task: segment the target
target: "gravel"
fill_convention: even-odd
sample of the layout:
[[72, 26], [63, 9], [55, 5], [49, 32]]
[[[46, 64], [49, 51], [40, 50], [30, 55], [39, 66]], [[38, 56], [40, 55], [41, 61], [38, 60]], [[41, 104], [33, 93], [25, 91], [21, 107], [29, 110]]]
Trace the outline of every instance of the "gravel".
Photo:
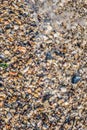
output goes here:
[[87, 115], [86, 113], [87, 103], [87, 46], [87, 1], [85, 0], [49, 0], [1, 0], [0, 3], [0, 66], [0, 130], [86, 130], [86, 121]]

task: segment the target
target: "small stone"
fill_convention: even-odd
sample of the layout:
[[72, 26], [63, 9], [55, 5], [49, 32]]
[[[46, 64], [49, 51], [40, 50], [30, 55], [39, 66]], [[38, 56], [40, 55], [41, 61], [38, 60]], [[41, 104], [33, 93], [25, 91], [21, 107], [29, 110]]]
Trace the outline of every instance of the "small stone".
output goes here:
[[2, 87], [3, 86], [1, 82], [0, 83], [0, 87]]
[[44, 123], [43, 125], [43, 129], [46, 130], [50, 127], [48, 125]]
[[62, 52], [58, 50], [54, 50], [54, 53], [59, 56], [64, 56], [64, 52], [63, 54]]
[[52, 58], [51, 53], [49, 52], [46, 53], [46, 58], [44, 59], [48, 60], [51, 60]]
[[2, 81], [2, 78], [0, 76], [0, 81]]
[[9, 23], [8, 25], [6, 25], [5, 29], [10, 29], [11, 27]]
[[6, 57], [2, 54], [0, 54], [0, 59], [4, 59]]
[[71, 80], [72, 83], [74, 84], [78, 83], [81, 79], [81, 77], [77, 75], [73, 75], [73, 76]]
[[45, 101], [50, 99], [51, 95], [51, 94], [48, 93], [44, 95], [42, 101], [42, 102], [46, 102]]

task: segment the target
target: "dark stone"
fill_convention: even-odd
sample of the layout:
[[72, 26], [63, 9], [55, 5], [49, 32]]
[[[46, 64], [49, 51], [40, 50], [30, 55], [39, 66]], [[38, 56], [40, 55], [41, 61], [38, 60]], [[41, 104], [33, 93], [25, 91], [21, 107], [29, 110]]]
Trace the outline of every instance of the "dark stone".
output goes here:
[[44, 95], [42, 101], [42, 102], [46, 102], [44, 101], [49, 100], [52, 95], [48, 93]]
[[68, 117], [66, 118], [64, 123], [66, 123], [70, 124], [71, 119], [69, 118], [71, 117]]
[[22, 8], [25, 6], [21, 5], [18, 7]]
[[63, 54], [62, 52], [58, 50], [54, 50], [54, 52], [55, 54], [60, 56], [64, 56], [64, 52]]
[[36, 30], [35, 35], [38, 35], [40, 33], [37, 31]]
[[36, 75], [40, 78], [45, 76], [45, 74], [41, 73], [41, 74]]
[[42, 121], [44, 121], [48, 120], [48, 117], [46, 113], [42, 113]]
[[29, 16], [25, 13], [22, 15], [25, 17]]
[[11, 28], [9, 23], [8, 25], [6, 25], [5, 29], [10, 29]]
[[78, 75], [73, 75], [72, 79], [71, 80], [72, 83], [74, 84], [78, 83], [81, 79], [82, 78]]
[[46, 72], [48, 70], [44, 67], [42, 67], [43, 72]]
[[52, 58], [52, 56], [50, 52], [47, 52], [46, 54], [46, 58], [44, 59], [48, 60], [51, 60]]
[[32, 33], [33, 31], [34, 30], [30, 30], [29, 33]]
[[0, 33], [4, 33], [4, 30], [2, 29], [0, 29]]
[[46, 18], [45, 17], [44, 22], [48, 23], [46, 22], [50, 22], [50, 19]]
[[2, 85], [4, 84], [0, 83], [0, 87], [4, 86]]
[[43, 123], [43, 127], [47, 130], [49, 127], [46, 123]]
[[37, 120], [41, 120], [41, 115], [39, 114], [37, 115], [36, 115], [35, 119]]
[[0, 76], [0, 81], [2, 81], [2, 78]]
[[15, 13], [11, 10], [10, 9], [9, 14], [13, 14]]
[[30, 23], [31, 26], [36, 27], [37, 26], [36, 23], [32, 22], [34, 23]]

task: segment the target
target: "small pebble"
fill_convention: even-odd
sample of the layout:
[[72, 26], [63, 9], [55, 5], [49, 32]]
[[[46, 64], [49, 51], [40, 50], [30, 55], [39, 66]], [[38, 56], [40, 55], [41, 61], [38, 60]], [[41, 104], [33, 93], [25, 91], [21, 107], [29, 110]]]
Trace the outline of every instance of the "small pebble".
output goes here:
[[73, 75], [73, 76], [71, 80], [72, 83], [74, 84], [78, 83], [81, 79], [81, 77], [77, 75]]
[[5, 29], [10, 29], [12, 27], [9, 25], [10, 24], [6, 25]]
[[51, 95], [51, 94], [48, 93], [44, 95], [42, 101], [42, 102], [46, 102], [45, 101], [50, 99]]
[[54, 52], [55, 54], [60, 56], [64, 56], [64, 52], [63, 54], [62, 52], [58, 50], [54, 50]]
[[50, 52], [47, 52], [46, 54], [46, 58], [44, 59], [48, 60], [51, 60], [52, 58], [52, 56]]
[[0, 59], [4, 59], [5, 57], [2, 53], [0, 56]]
[[66, 88], [62, 87], [61, 88], [61, 92], [66, 92], [68, 90]]

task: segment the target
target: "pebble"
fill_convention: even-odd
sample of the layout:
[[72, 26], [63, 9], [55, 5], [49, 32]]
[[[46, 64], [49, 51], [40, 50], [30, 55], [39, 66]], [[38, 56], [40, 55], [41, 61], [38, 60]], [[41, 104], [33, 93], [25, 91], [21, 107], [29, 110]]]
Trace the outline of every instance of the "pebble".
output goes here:
[[61, 87], [61, 91], [64, 92], [68, 91], [67, 90], [65, 87]]
[[4, 86], [3, 85], [0, 81], [0, 87]]
[[53, 52], [57, 55], [62, 56], [64, 56], [64, 53], [63, 53], [58, 50], [54, 50]]
[[50, 52], [48, 52], [47, 51], [45, 60], [51, 60], [52, 58], [52, 56]]
[[52, 95], [48, 93], [44, 95], [42, 101], [42, 102], [46, 102], [44, 101], [49, 100]]
[[78, 83], [81, 79], [82, 78], [78, 75], [73, 75], [72, 80], [71, 79], [72, 84], [74, 84]]
[[2, 54], [0, 54], [0, 59], [4, 59], [6, 57]]

